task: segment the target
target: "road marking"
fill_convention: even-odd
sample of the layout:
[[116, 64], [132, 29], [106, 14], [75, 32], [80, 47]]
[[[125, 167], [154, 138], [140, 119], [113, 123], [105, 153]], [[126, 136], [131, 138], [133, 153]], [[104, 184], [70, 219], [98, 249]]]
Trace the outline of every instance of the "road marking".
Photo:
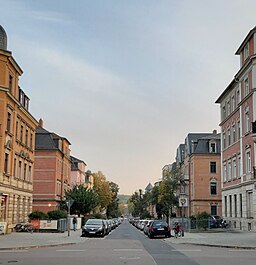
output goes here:
[[144, 250], [142, 249], [115, 249], [112, 251], [137, 251], [135, 252], [139, 251], [139, 252]]
[[227, 251], [234, 252], [246, 252], [255, 251], [255, 249], [232, 249], [234, 250], [229, 250]]
[[181, 249], [174, 249], [176, 250], [172, 250], [170, 251], [177, 252], [199, 252], [203, 250], [199, 249], [193, 249], [189, 250]]
[[125, 260], [137, 260], [141, 258], [139, 257], [120, 257], [120, 259]]
[[28, 252], [28, 250], [0, 250], [0, 253], [17, 253]]
[[63, 250], [56, 250], [56, 252], [83, 252], [86, 250], [73, 249], [74, 250], [70, 249], [67, 249]]

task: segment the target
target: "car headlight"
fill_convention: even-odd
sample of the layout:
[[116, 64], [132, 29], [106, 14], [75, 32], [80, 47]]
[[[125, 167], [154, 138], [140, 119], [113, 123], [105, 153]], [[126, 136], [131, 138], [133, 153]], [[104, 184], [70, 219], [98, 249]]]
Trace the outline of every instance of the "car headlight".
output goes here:
[[99, 231], [103, 229], [103, 226], [100, 226], [98, 229]]

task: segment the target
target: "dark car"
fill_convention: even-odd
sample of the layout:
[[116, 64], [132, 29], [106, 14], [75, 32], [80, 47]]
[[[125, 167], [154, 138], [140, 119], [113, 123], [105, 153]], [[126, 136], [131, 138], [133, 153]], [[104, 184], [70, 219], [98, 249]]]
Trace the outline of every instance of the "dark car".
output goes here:
[[107, 228], [103, 220], [101, 219], [88, 219], [82, 229], [82, 236], [99, 236], [103, 237], [105, 236], [107, 232]]
[[156, 236], [161, 236], [170, 237], [171, 235], [170, 230], [170, 226], [165, 221], [161, 220], [155, 220], [150, 224], [148, 234], [149, 238], [154, 238]]
[[210, 228], [219, 228], [221, 225], [223, 219], [221, 219], [223, 218], [217, 215], [211, 215], [209, 219], [209, 222]]

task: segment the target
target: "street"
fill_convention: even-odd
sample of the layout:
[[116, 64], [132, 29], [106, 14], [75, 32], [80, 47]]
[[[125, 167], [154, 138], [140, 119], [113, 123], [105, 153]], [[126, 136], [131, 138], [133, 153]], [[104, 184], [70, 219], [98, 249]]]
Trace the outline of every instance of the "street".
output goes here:
[[165, 265], [169, 264], [180, 265], [194, 265], [198, 264], [203, 265], [227, 264], [238, 265], [254, 265], [256, 256], [255, 250], [224, 248], [214, 247], [198, 246], [187, 244], [175, 244], [175, 241], [180, 239], [171, 238], [171, 240], [166, 241], [163, 239], [149, 239], [141, 232], [131, 225], [125, 220], [119, 227], [110, 234], [104, 238], [88, 238], [82, 243], [68, 245], [55, 247], [33, 248], [17, 250], [0, 250], [0, 265], [12, 264], [35, 265], [70, 265], [83, 264], [96, 265], [100, 264], [113, 265], [127, 264], [146, 265]]

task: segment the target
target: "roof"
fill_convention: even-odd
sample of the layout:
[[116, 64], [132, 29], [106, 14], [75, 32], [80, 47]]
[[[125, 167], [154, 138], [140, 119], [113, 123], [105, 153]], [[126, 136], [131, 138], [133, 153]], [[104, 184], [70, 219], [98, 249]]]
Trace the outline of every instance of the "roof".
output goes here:
[[251, 29], [247, 35], [242, 43], [239, 47], [235, 54], [238, 55], [240, 54], [246, 44], [256, 31], [256, 26], [252, 29]]
[[231, 90], [232, 90], [234, 86], [237, 82], [235, 78], [234, 78], [224, 91], [222, 93], [219, 97], [215, 102], [216, 103], [221, 103], [221, 99]]
[[221, 152], [220, 139], [220, 134], [208, 133], [191, 133], [193, 134], [188, 134], [188, 135], [185, 141], [186, 141], [186, 147], [187, 155], [196, 154], [208, 154], [210, 153], [209, 148], [209, 141], [212, 140], [216, 140], [217, 144], [216, 149], [216, 153], [214, 154], [217, 154]]
[[[64, 140], [63, 139], [67, 140], [70, 145], [70, 142], [65, 138], [61, 137], [54, 133], [50, 132], [43, 128], [39, 126], [38, 126], [36, 130], [36, 134], [35, 147], [36, 150], [59, 150], [57, 143], [54, 141], [60, 139]], [[60, 151], [62, 151], [61, 149]]]
[[1, 50], [5, 50], [6, 52], [7, 48], [7, 35], [3, 27], [0, 25], [0, 48]]
[[86, 163], [83, 161], [79, 159], [72, 156], [70, 156], [71, 162], [71, 170], [78, 170], [79, 168], [78, 167], [78, 163], [83, 163], [86, 167]]

